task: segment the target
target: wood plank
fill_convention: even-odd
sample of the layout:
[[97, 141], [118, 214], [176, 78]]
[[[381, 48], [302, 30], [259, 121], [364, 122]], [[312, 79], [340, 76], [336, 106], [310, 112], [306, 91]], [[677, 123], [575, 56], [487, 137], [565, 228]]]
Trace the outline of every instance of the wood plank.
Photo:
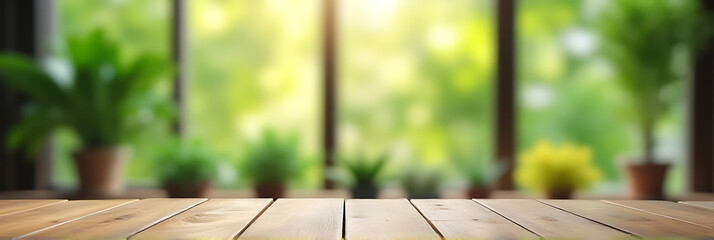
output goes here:
[[566, 239], [576, 236], [580, 239], [634, 239], [635, 237], [631, 235], [594, 222], [589, 220], [544, 204], [535, 200], [515, 199], [478, 199], [477, 202], [505, 217], [525, 228], [545, 238]]
[[44, 207], [0, 216], [0, 239], [11, 239], [56, 226], [99, 212], [132, 202], [137, 200], [77, 200], [54, 204]]
[[640, 236], [650, 238], [689, 238], [710, 237], [714, 236], [714, 229], [707, 228], [689, 223], [641, 211], [596, 200], [543, 200], [542, 202], [606, 225]]
[[343, 205], [343, 199], [278, 199], [262, 214], [240, 235], [238, 239], [340, 239], [342, 235]]
[[134, 202], [99, 213], [91, 215], [75, 221], [31, 234], [22, 239], [66, 239], [70, 238], [75, 239], [124, 239], [142, 230], [204, 201], [206, 199], [148, 199]]
[[423, 199], [419, 200], [413, 199], [410, 201], [441, 234], [446, 239], [538, 239], [539, 237], [488, 209], [473, 201], [465, 199]]
[[345, 239], [441, 239], [440, 235], [436, 232], [407, 199], [352, 199], [345, 202]]
[[682, 201], [681, 204], [685, 204], [694, 206], [702, 208], [713, 209], [714, 209], [714, 201]]
[[67, 201], [62, 199], [49, 199], [45, 200], [0, 200], [0, 216], [17, 212], [29, 210], [38, 208]]
[[659, 215], [691, 223], [710, 228], [714, 228], [714, 209], [704, 209], [694, 206], [666, 201], [659, 201], [651, 200], [647, 201], [629, 200], [608, 200], [607, 202], [647, 212], [653, 214]]
[[211, 199], [201, 204], [160, 223], [132, 237], [132, 239], [232, 239], [240, 233], [252, 220], [272, 203], [272, 199]]

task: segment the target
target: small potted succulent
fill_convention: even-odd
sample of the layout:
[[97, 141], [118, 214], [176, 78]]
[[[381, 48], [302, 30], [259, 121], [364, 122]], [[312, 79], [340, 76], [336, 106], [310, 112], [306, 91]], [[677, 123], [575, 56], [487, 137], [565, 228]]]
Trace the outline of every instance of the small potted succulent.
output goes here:
[[141, 53], [132, 58], [125, 57], [120, 44], [106, 35], [103, 31], [97, 30], [86, 36], [67, 38], [66, 49], [55, 50], [52, 57], [37, 62], [29, 57], [8, 53], [0, 53], [0, 82], [29, 98], [23, 109], [23, 116], [8, 135], [7, 142], [10, 148], [24, 148], [31, 152], [58, 128], [69, 128], [81, 141], [81, 146], [74, 154], [75, 165], [79, 179], [79, 195], [83, 198], [101, 198], [114, 197], [124, 189], [123, 174], [124, 164], [129, 157], [130, 149], [126, 144], [135, 136], [172, 115], [173, 107], [168, 97], [158, 93], [156, 88], [160, 81], [167, 80], [171, 69], [168, 59], [159, 55], [148, 53]]
[[470, 157], [459, 155], [451, 157], [451, 159], [453, 164], [457, 171], [467, 180], [468, 184], [466, 195], [470, 198], [490, 198], [492, 188], [495, 181], [502, 173], [504, 169], [501, 164], [492, 161], [488, 161], [488, 158], [484, 157]]
[[681, 95], [672, 90], [686, 78], [689, 69], [675, 66], [687, 66], [677, 60], [691, 58], [692, 49], [699, 46], [702, 38], [711, 33], [710, 20], [705, 20], [697, 5], [700, 1], [680, 0], [649, 0], [645, 1], [627, 0], [613, 0], [599, 19], [598, 29], [602, 43], [602, 51], [611, 62], [616, 74], [616, 81], [630, 98], [633, 122], [637, 124], [642, 144], [642, 156], [627, 159], [632, 163], [624, 166], [633, 196], [640, 199], [660, 199], [664, 198], [663, 187], [668, 166], [655, 157], [657, 126]]
[[402, 185], [409, 199], [430, 199], [439, 198], [439, 194], [442, 178], [441, 172], [436, 169], [428, 169], [424, 167], [419, 168], [411, 168], [406, 171], [402, 178]]
[[351, 189], [352, 197], [355, 198], [369, 199], [377, 197], [379, 191], [378, 178], [387, 161], [386, 153], [376, 158], [369, 158], [363, 154], [350, 159], [351, 158], [344, 158], [341, 162], [344, 167], [350, 176], [352, 184]]
[[207, 198], [210, 191], [212, 182], [218, 174], [218, 162], [216, 158], [208, 149], [198, 142], [176, 141], [162, 151], [158, 159], [156, 168], [163, 187], [171, 198]]
[[282, 138], [276, 133], [266, 129], [258, 141], [246, 146], [244, 154], [240, 162], [238, 171], [244, 177], [252, 182], [257, 197], [262, 198], [272, 198], [276, 199], [284, 196], [288, 182], [299, 174], [300, 164], [298, 156], [298, 143], [297, 138], [293, 136]]
[[539, 141], [530, 151], [526, 151], [520, 158], [515, 171], [516, 182], [520, 185], [528, 189], [544, 191], [547, 198], [558, 199], [566, 199], [571, 198], [574, 191], [587, 188], [600, 179], [600, 171], [591, 163], [592, 156], [589, 148], [572, 144], [565, 144], [561, 146], [553, 146], [549, 143], [544, 141]]

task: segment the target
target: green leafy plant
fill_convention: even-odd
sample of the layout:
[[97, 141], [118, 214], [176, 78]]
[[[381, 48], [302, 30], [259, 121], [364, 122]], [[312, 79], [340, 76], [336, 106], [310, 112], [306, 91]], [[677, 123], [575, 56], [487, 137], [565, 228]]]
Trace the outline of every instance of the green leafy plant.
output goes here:
[[588, 187], [599, 180], [600, 176], [600, 170], [592, 164], [592, 153], [588, 147], [567, 144], [560, 146], [554, 146], [545, 141], [540, 141], [530, 150], [522, 154], [515, 171], [515, 177], [518, 184], [528, 189], [537, 190], [570, 190], [583, 189]]
[[691, 53], [692, 49], [699, 45], [700, 39], [712, 30], [707, 27], [707, 21], [699, 12], [697, 1], [681, 0], [651, 0], [643, 1], [621, 0], [613, 0], [611, 5], [605, 8], [598, 25], [603, 51], [613, 64], [617, 75], [617, 81], [632, 100], [635, 110], [636, 119], [639, 124], [642, 139], [644, 146], [644, 160], [650, 162], [654, 161], [654, 129], [658, 121], [668, 110], [673, 102], [680, 97], [671, 90], [674, 85], [684, 79], [686, 74], [681, 73], [673, 66], [678, 59], [687, 59], [680, 57]]
[[162, 183], [169, 183], [181, 185], [206, 182], [212, 182], [218, 174], [218, 165], [217, 157], [208, 149], [202, 144], [196, 141], [174, 141], [161, 151], [156, 163], [159, 177]]
[[472, 186], [490, 186], [502, 173], [504, 169], [503, 165], [493, 161], [489, 161], [487, 157], [470, 157], [462, 154], [460, 155], [456, 155], [450, 158], [454, 167], [468, 182]]
[[433, 169], [421, 168], [414, 167], [406, 171], [402, 178], [402, 185], [409, 198], [438, 198], [442, 179], [441, 173], [437, 170]]
[[351, 185], [355, 187], [378, 187], [378, 177], [386, 164], [388, 159], [386, 154], [382, 154], [375, 158], [369, 158], [364, 153], [351, 158], [344, 158], [341, 162], [351, 177], [352, 183]]
[[171, 67], [167, 59], [154, 54], [140, 54], [136, 58], [128, 59], [122, 57], [120, 45], [106, 36], [102, 31], [98, 30], [86, 36], [67, 39], [67, 51], [58, 51], [54, 58], [38, 64], [31, 58], [11, 53], [0, 54], [0, 82], [27, 96], [30, 100], [23, 110], [23, 118], [10, 132], [8, 142], [9, 147], [15, 148], [36, 146], [43, 139], [54, 130], [60, 127], [69, 127], [80, 137], [84, 148], [120, 145], [131, 136], [139, 133], [158, 118], [170, 116], [172, 107], [167, 98], [163, 98], [156, 94], [155, 88], [161, 79], [165, 79]]
[[264, 131], [259, 141], [252, 143], [245, 147], [246, 151], [239, 167], [239, 171], [245, 177], [253, 181], [254, 184], [271, 183], [285, 183], [298, 175], [301, 167], [298, 156], [298, 142], [296, 137], [292, 136], [285, 138], [280, 138], [274, 131]]

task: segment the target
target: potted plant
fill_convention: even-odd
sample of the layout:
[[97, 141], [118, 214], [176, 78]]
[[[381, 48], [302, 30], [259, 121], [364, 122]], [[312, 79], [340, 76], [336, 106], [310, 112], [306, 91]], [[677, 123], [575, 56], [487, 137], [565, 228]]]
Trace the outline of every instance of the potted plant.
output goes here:
[[376, 158], [369, 158], [363, 154], [351, 159], [345, 157], [341, 162], [351, 177], [352, 182], [351, 191], [353, 198], [370, 199], [376, 198], [379, 191], [378, 178], [387, 161], [387, 155], [383, 154]]
[[642, 157], [632, 159], [633, 163], [625, 167], [633, 196], [642, 199], [663, 199], [662, 187], [668, 165], [657, 161], [654, 155], [655, 147], [655, 130], [659, 121], [679, 96], [671, 92], [672, 87], [685, 78], [686, 74], [674, 66], [678, 56], [686, 56], [696, 44], [698, 38], [709, 30], [702, 28], [702, 19], [698, 12], [697, 1], [650, 0], [646, 1], [617, 0], [611, 1], [612, 5], [606, 8], [601, 17], [598, 25], [603, 51], [612, 63], [616, 73], [616, 80], [630, 98], [634, 115], [642, 143]]
[[258, 198], [272, 198], [276, 199], [284, 196], [286, 190], [286, 186], [289, 180], [297, 176], [300, 167], [298, 155], [298, 145], [297, 139], [293, 136], [285, 138], [280, 138], [274, 131], [264, 131], [261, 137], [258, 141], [248, 145], [240, 165], [239, 166], [239, 172], [251, 181]]
[[439, 198], [440, 192], [439, 194], [442, 177], [441, 174], [438, 170], [421, 167], [422, 168], [411, 168], [404, 173], [402, 180], [402, 185], [407, 194], [408, 198], [413, 199], [430, 199]]
[[470, 198], [490, 198], [492, 186], [495, 181], [502, 173], [504, 169], [501, 164], [492, 161], [488, 161], [486, 157], [470, 157], [461, 155], [457, 155], [450, 158], [454, 167], [467, 180], [468, 184], [466, 195]]
[[516, 180], [518, 184], [528, 189], [544, 191], [547, 198], [560, 199], [566, 199], [570, 198], [575, 190], [584, 189], [588, 187], [599, 180], [600, 176], [600, 171], [591, 163], [592, 155], [589, 148], [570, 144], [566, 144], [556, 147], [545, 141], [539, 141], [530, 151], [526, 151], [520, 158], [515, 171]]
[[79, 178], [79, 193], [84, 197], [105, 197], [119, 193], [123, 188], [123, 165], [128, 157], [129, 151], [125, 144], [130, 137], [138, 133], [162, 116], [169, 116], [171, 105], [167, 98], [158, 97], [154, 88], [169, 73], [170, 65], [166, 59], [153, 54], [140, 54], [135, 58], [129, 59], [122, 57], [120, 45], [106, 36], [102, 31], [97, 30], [84, 37], [68, 38], [66, 52], [58, 52], [56, 56], [39, 64], [29, 57], [8, 53], [0, 54], [0, 82], [28, 97], [30, 101], [24, 106], [23, 117], [14, 127], [8, 137], [8, 144], [12, 148], [34, 149], [56, 129], [62, 127], [70, 128], [81, 139], [81, 148], [74, 153], [75, 164]]
[[156, 168], [162, 185], [167, 192], [169, 197], [174, 198], [207, 198], [210, 190], [212, 181], [218, 174], [218, 163], [215, 156], [202, 145], [197, 142], [176, 141], [162, 151], [158, 159]]

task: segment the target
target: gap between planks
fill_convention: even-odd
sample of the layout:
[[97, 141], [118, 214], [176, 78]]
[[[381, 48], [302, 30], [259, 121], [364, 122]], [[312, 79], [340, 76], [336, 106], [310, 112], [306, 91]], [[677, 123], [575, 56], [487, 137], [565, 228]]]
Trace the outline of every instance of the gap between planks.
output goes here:
[[714, 228], [714, 209], [699, 208], [695, 206], [667, 201], [653, 200], [601, 200], [603, 201], [612, 204], [648, 213], [686, 222], [708, 228]]
[[423, 216], [435, 229], [444, 239], [539, 239], [539, 236], [520, 226], [474, 201], [467, 199], [412, 199], [412, 203]]
[[248, 225], [258, 217], [272, 203], [272, 199], [217, 199], [219, 198], [206, 201], [173, 216], [132, 236], [131, 239], [233, 239], [246, 229]]
[[417, 211], [422, 217], [432, 228], [441, 238], [441, 239], [445, 239], [444, 235], [440, 232], [438, 228], [434, 225], [430, 219], [428, 219], [426, 215], [417, 207], [413, 201], [416, 199], [410, 199], [409, 201], [413, 208], [417, 210]]
[[635, 239], [636, 237], [628, 233], [567, 211], [543, 203], [537, 200], [521, 199], [473, 199], [478, 203], [516, 224], [543, 238], [550, 239], [567, 239], [576, 236], [581, 239]]
[[40, 208], [60, 203], [67, 202], [67, 199], [47, 199], [45, 200], [0, 200], [0, 216]]
[[345, 234], [344, 238], [347, 240], [356, 239], [442, 239], [442, 237], [430, 224], [418, 210], [408, 199], [351, 199], [345, 201]]
[[136, 201], [138, 200], [126, 199], [128, 200], [80, 200], [64, 202], [26, 211], [0, 216], [0, 239], [8, 239], [18, 238], [68, 223], [95, 214]]
[[239, 235], [237, 239], [342, 239], [344, 207], [344, 199], [278, 199], [260, 215], [256, 217], [255, 221], [247, 227], [245, 231]]
[[207, 199], [145, 199], [116, 207], [106, 211], [88, 216], [78, 220], [42, 231], [25, 236], [29, 239], [66, 238], [101, 239], [123, 239], [129, 237], [171, 217], [205, 201]]
[[697, 207], [701, 208], [710, 209], [714, 210], [714, 201], [681, 201], [678, 203]]
[[541, 202], [563, 210], [621, 230], [636, 235], [646, 238], [693, 238], [710, 237], [714, 236], [714, 229], [709, 228], [672, 218], [654, 214], [603, 201], [593, 200], [540, 200]]

